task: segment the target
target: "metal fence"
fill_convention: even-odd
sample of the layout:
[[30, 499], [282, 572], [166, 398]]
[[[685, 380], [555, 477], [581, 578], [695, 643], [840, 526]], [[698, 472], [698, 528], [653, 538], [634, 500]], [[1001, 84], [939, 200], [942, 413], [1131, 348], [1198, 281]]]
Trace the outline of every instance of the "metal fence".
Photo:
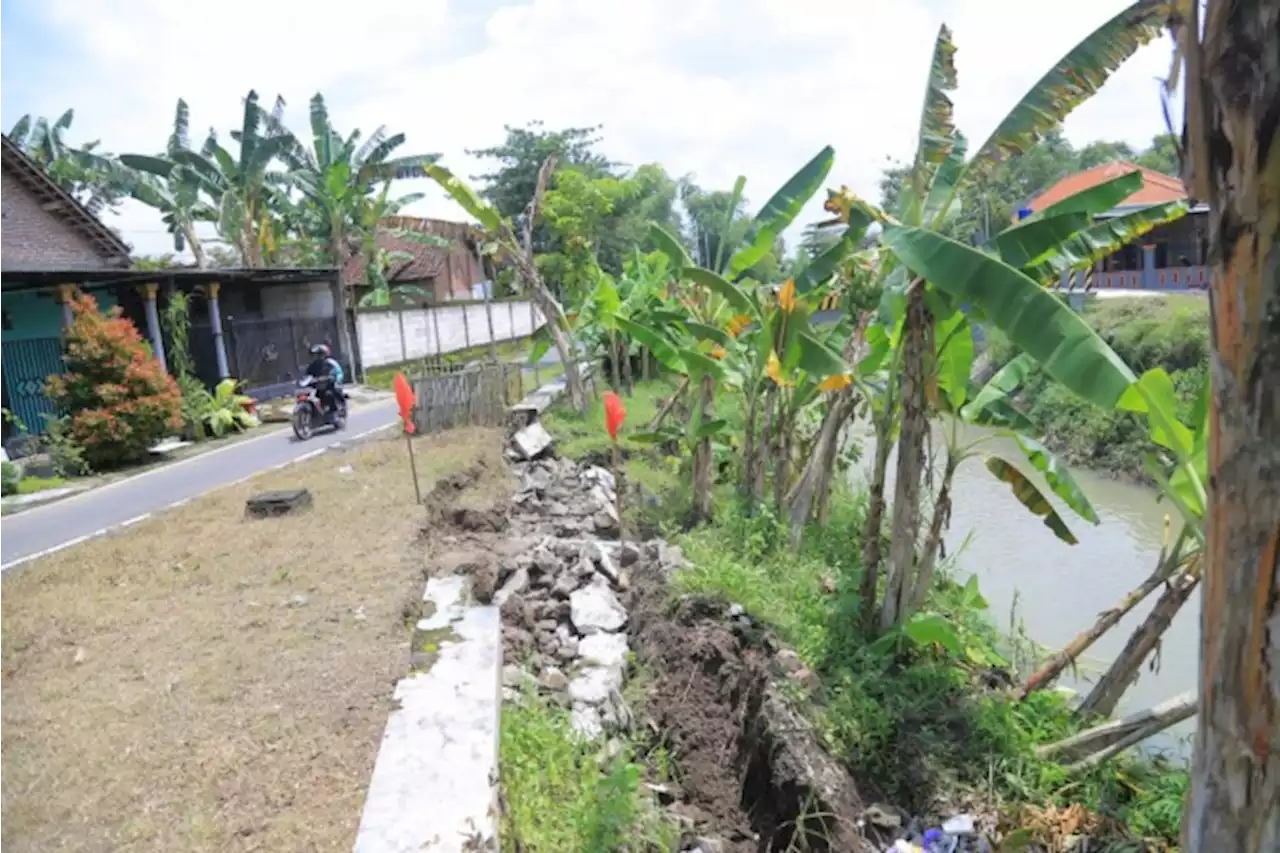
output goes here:
[[[250, 320], [229, 318], [223, 325], [230, 372], [248, 387], [260, 387], [295, 381], [300, 377], [311, 360], [310, 347], [323, 343], [330, 345], [333, 355], [350, 375], [350, 362], [338, 348], [338, 327], [335, 318]], [[213, 336], [207, 325], [197, 330], [193, 325], [192, 333], [193, 345]]]
[[61, 374], [64, 368], [62, 339], [54, 337], [23, 340], [5, 340], [2, 346], [3, 382], [6, 405], [31, 434], [42, 433], [47, 429], [45, 415], [55, 417], [59, 414], [52, 400], [43, 392], [49, 376]]
[[416, 406], [413, 413], [414, 423], [418, 433], [432, 433], [463, 426], [501, 426], [505, 424], [507, 409], [523, 397], [523, 372], [518, 364], [487, 363], [414, 379]]

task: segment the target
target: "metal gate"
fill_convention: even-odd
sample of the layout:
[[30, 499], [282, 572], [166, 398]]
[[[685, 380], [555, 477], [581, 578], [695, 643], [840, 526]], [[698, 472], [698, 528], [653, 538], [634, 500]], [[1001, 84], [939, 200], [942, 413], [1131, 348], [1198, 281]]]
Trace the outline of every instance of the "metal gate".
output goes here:
[[59, 338], [38, 338], [29, 340], [2, 341], [3, 384], [9, 408], [22, 422], [29, 433], [43, 433], [46, 428], [45, 415], [55, 417], [59, 414], [52, 400], [43, 391], [49, 376], [63, 373], [65, 365], [63, 359], [63, 341]]
[[299, 319], [246, 320], [227, 318], [225, 340], [231, 373], [249, 388], [286, 384], [295, 381], [301, 376], [311, 359], [309, 352], [312, 346], [323, 343], [329, 345], [333, 355], [349, 373], [350, 368], [336, 346], [338, 335], [337, 323], [333, 318]]

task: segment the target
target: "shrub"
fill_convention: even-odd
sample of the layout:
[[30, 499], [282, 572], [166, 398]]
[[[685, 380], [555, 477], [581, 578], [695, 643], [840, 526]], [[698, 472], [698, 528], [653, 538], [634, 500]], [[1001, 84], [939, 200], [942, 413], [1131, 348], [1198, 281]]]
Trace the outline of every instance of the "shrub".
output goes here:
[[67, 415], [70, 436], [83, 447], [85, 461], [96, 469], [107, 468], [145, 459], [148, 447], [167, 434], [181, 428], [181, 396], [177, 385], [158, 363], [132, 323], [122, 318], [117, 307], [104, 316], [91, 296], [81, 295], [72, 304], [74, 320], [67, 332], [66, 370], [62, 375], [50, 377], [45, 392]]
[[0, 494], [7, 496], [14, 494], [18, 491], [18, 485], [21, 479], [21, 473], [17, 465], [6, 460], [0, 463]]

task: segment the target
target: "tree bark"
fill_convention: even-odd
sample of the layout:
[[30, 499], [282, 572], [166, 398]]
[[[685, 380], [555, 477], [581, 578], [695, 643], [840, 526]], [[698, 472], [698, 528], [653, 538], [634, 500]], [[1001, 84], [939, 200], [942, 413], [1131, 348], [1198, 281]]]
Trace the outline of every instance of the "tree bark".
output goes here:
[[1030, 693], [1048, 686], [1082, 654], [1165, 581], [1181, 562], [1181, 548], [1186, 534], [1181, 534], [1171, 552], [1163, 553], [1155, 571], [1114, 606], [1100, 613], [1094, 624], [1080, 633], [1026, 680], [1020, 698], [1025, 699]]
[[790, 485], [791, 471], [792, 444], [794, 437], [795, 417], [793, 412], [787, 411], [787, 405], [784, 398], [780, 407], [784, 410], [781, 414], [785, 415], [780, 421], [778, 430], [777, 453], [775, 460], [773, 486], [775, 511], [779, 519], [783, 516], [785, 509], [785, 499]]
[[622, 392], [622, 386], [620, 372], [620, 367], [618, 355], [619, 349], [616, 332], [609, 330], [610, 356], [610, 365], [611, 383], [615, 392]]
[[622, 363], [623, 380], [626, 387], [626, 394], [631, 397], [634, 393], [633, 369], [630, 357], [630, 345], [627, 337], [623, 336], [620, 340], [620, 344]]
[[903, 334], [904, 360], [902, 375], [902, 421], [900, 430], [887, 584], [881, 611], [880, 627], [882, 631], [895, 626], [906, 614], [920, 521], [920, 488], [925, 461], [924, 446], [929, 427], [925, 394], [926, 374], [926, 356], [929, 350], [929, 314], [924, 295], [924, 281], [916, 280], [910, 288]]
[[864, 632], [869, 635], [875, 632], [877, 626], [876, 599], [882, 557], [881, 538], [885, 505], [884, 495], [886, 482], [888, 461], [893, 445], [892, 436], [893, 410], [891, 405], [886, 405], [882, 413], [872, 415], [876, 437], [875, 457], [868, 497], [867, 510], [862, 533], [863, 537], [862, 563], [863, 573], [860, 587], [861, 609], [861, 622]]
[[1197, 43], [1198, 3], [1187, 4], [1191, 15], [1181, 31], [1186, 59], [1187, 136], [1191, 153], [1192, 196], [1209, 204], [1213, 282], [1210, 293], [1212, 410], [1210, 419], [1207, 546], [1203, 593], [1199, 724], [1184, 831], [1187, 853], [1259, 853], [1280, 850], [1280, 107], [1280, 0], [1209, 0], [1202, 44]]
[[1146, 620], [1135, 630], [1119, 655], [1095, 685], [1076, 711], [1081, 716], [1111, 716], [1127, 689], [1136, 679], [1143, 663], [1152, 652], [1182, 606], [1190, 596], [1199, 582], [1199, 572], [1188, 570], [1171, 579]]

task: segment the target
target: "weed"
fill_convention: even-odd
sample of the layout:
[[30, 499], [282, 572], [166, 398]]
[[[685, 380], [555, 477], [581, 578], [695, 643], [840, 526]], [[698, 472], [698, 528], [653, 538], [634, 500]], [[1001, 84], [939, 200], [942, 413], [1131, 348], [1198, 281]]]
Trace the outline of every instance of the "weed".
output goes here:
[[572, 731], [568, 713], [530, 692], [503, 710], [501, 729], [500, 769], [506, 806], [501, 834], [504, 850], [521, 850], [530, 853], [613, 853], [617, 851], [664, 851], [673, 849], [679, 833], [657, 813], [640, 781], [643, 773], [632, 746], [626, 744], [616, 756], [601, 761], [597, 746], [577, 740]]

